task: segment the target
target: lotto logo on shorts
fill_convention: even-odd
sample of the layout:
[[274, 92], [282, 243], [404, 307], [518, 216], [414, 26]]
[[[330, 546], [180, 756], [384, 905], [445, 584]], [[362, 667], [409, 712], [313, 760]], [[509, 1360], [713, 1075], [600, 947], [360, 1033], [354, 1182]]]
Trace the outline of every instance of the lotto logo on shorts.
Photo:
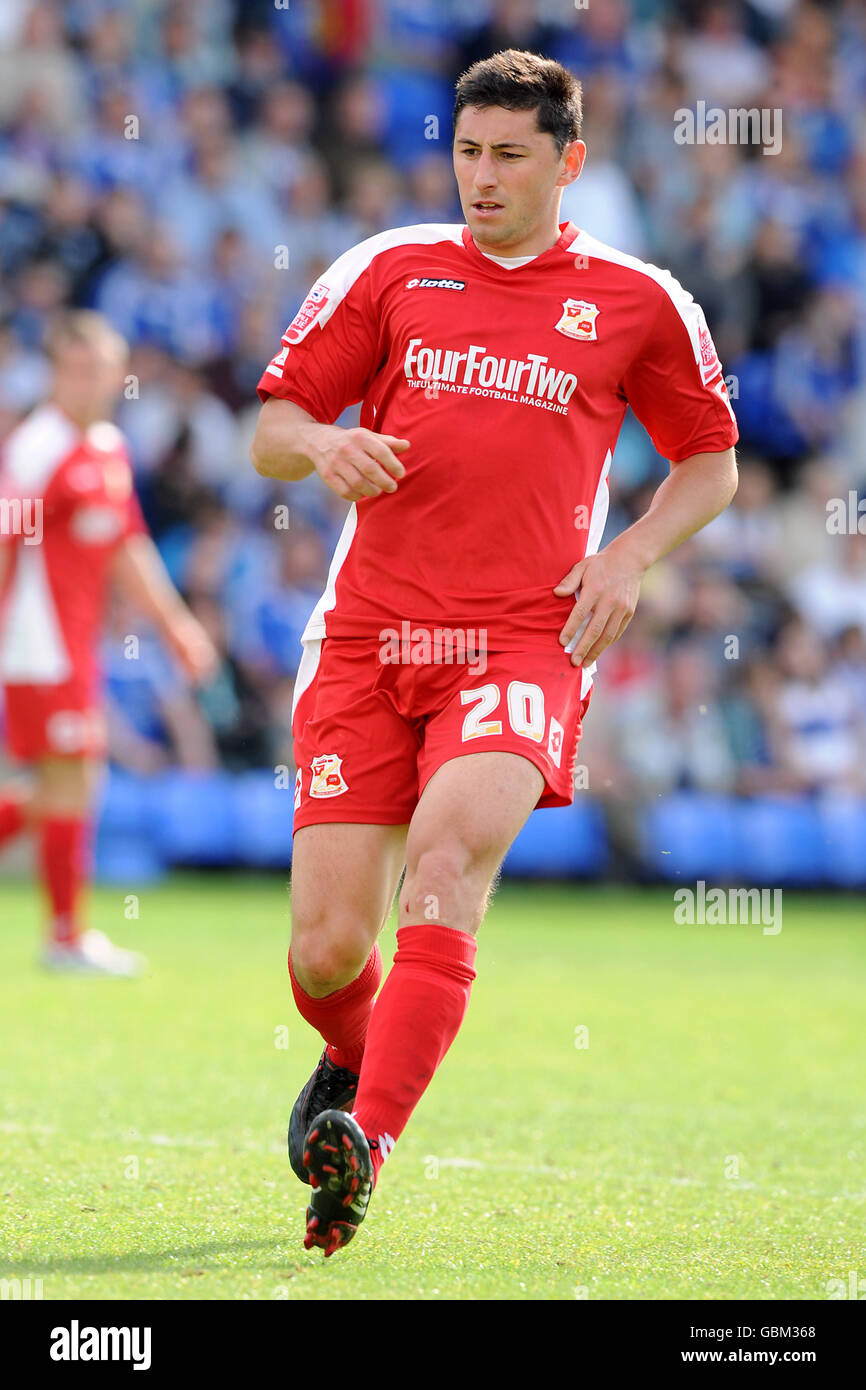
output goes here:
[[310, 797], [324, 798], [339, 795], [347, 791], [348, 787], [341, 773], [342, 760], [339, 756], [332, 754], [318, 756], [312, 760], [310, 766], [312, 777], [309, 792]]
[[562, 747], [564, 732], [563, 726], [551, 715], [548, 743], [548, 752], [557, 768], [561, 767]]

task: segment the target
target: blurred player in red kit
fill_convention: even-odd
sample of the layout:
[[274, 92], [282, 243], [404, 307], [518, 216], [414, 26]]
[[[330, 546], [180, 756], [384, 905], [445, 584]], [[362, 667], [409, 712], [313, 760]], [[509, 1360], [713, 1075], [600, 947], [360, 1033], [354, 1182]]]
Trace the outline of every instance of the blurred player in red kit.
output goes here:
[[[314, 285], [258, 385], [262, 406], [250, 456], [260, 474], [293, 481], [314, 471], [351, 506], [321, 598], [305, 630], [293, 712], [296, 783], [289, 969], [296, 1006], [326, 1043], [319, 1065], [295, 1104], [288, 1131], [291, 1167], [311, 1188], [305, 1243], [332, 1253], [355, 1235], [387, 1157], [461, 1026], [475, 973], [476, 938], [502, 858], [534, 807], [571, 804], [576, 751], [598, 656], [627, 628], [648, 567], [719, 514], [736, 492], [736, 426], [718, 359], [700, 307], [669, 273], [609, 247], [559, 216], [562, 189], [579, 177], [584, 159], [580, 84], [563, 66], [535, 55], [509, 49], [472, 66], [457, 83], [453, 163], [466, 224], [421, 224], [384, 231], [345, 252]], [[599, 551], [608, 508], [607, 476], [623, 417], [629, 404], [671, 467], [645, 515]], [[384, 984], [378, 940], [405, 866], [394, 964]], [[464, 634], [455, 662], [435, 659], [436, 632]], [[471, 635], [484, 637], [484, 670], [459, 663]], [[360, 427], [344, 429], [333, 424], [348, 405], [362, 401]]]
[[100, 932], [84, 929], [82, 894], [88, 875], [90, 829], [96, 792], [106, 747], [97, 650], [111, 587], [116, 583], [143, 616], [154, 623], [192, 680], [206, 679], [216, 659], [212, 644], [174, 589], [140, 513], [124, 438], [109, 418], [124, 385], [128, 348], [104, 318], [90, 311], [69, 311], [56, 323], [47, 346], [54, 370], [52, 392], [6, 437], [0, 457], [0, 681], [3, 685], [5, 738], [8, 751], [32, 769], [30, 783], [0, 787], [0, 848], [27, 829], [37, 835], [39, 872], [49, 905], [48, 934], [41, 960], [49, 968], [121, 976], [138, 974], [144, 962], [136, 953], [117, 948]]

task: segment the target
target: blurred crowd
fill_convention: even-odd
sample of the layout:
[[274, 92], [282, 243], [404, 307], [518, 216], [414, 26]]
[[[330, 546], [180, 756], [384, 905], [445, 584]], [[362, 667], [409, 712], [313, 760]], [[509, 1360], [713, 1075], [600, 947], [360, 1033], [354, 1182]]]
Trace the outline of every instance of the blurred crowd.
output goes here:
[[[222, 671], [206, 691], [192, 692], [155, 641], [143, 640], [138, 661], [123, 656], [132, 616], [116, 608], [105, 644], [114, 762], [143, 772], [172, 764], [235, 769], [291, 763], [290, 710], [302, 628], [321, 590], [346, 507], [314, 478], [289, 487], [260, 480], [248, 460], [259, 376], [312, 282], [344, 250], [383, 228], [429, 221], [463, 222], [449, 157], [454, 80], [472, 61], [513, 45], [562, 60], [584, 82], [586, 172], [563, 196], [562, 215], [618, 248], [670, 268], [706, 309], [741, 427], [741, 486], [732, 508], [648, 574], [639, 610], [625, 638], [603, 656], [581, 754], [592, 793], [630, 798], [686, 786], [743, 793], [866, 792], [866, 502], [856, 525], [866, 478], [866, 9], [860, 0], [701, 0], [471, 0], [123, 0], [5, 0], [0, 13], [0, 436], [40, 399], [46, 387], [45, 329], [61, 305], [96, 307], [131, 341], [134, 383], [117, 416], [130, 441], [143, 509], [171, 573], [223, 652]], [[781, 149], [765, 154], [759, 144], [675, 143], [675, 113], [697, 105], [782, 110]], [[609, 538], [643, 511], [666, 469], [639, 424], [627, 417], [612, 471]], [[831, 500], [845, 502], [846, 525], [830, 525]]]

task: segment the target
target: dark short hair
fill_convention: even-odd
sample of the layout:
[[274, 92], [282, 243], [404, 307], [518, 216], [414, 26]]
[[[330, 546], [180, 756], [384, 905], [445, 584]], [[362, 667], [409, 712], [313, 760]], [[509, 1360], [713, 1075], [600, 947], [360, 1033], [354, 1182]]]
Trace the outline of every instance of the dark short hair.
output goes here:
[[566, 68], [554, 60], [524, 50], [506, 49], [475, 63], [458, 78], [452, 126], [455, 133], [459, 114], [464, 107], [500, 107], [511, 110], [529, 110], [537, 108], [537, 129], [553, 137], [560, 155], [567, 144], [579, 137], [582, 123], [582, 90], [580, 81]]

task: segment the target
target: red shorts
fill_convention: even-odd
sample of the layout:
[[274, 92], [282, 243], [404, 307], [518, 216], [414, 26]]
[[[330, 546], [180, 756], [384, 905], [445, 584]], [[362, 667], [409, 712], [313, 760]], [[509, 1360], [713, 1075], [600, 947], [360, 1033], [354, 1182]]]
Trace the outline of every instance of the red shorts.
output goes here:
[[104, 757], [106, 750], [106, 731], [104, 710], [91, 682], [75, 678], [60, 684], [10, 684], [3, 687], [5, 712], [4, 717], [6, 746], [13, 756], [28, 761], [44, 757]]
[[570, 806], [574, 796], [573, 780], [578, 741], [592, 689], [581, 699], [582, 672], [557, 643], [550, 651], [487, 653], [486, 666], [432, 661], [421, 665], [383, 663], [374, 638], [324, 638], [307, 641], [297, 677], [293, 716], [294, 756], [296, 768], [294, 829], [320, 822], [407, 824], [430, 777], [444, 762], [473, 752], [508, 751], [527, 757], [542, 773], [546, 782], [537, 806]]

